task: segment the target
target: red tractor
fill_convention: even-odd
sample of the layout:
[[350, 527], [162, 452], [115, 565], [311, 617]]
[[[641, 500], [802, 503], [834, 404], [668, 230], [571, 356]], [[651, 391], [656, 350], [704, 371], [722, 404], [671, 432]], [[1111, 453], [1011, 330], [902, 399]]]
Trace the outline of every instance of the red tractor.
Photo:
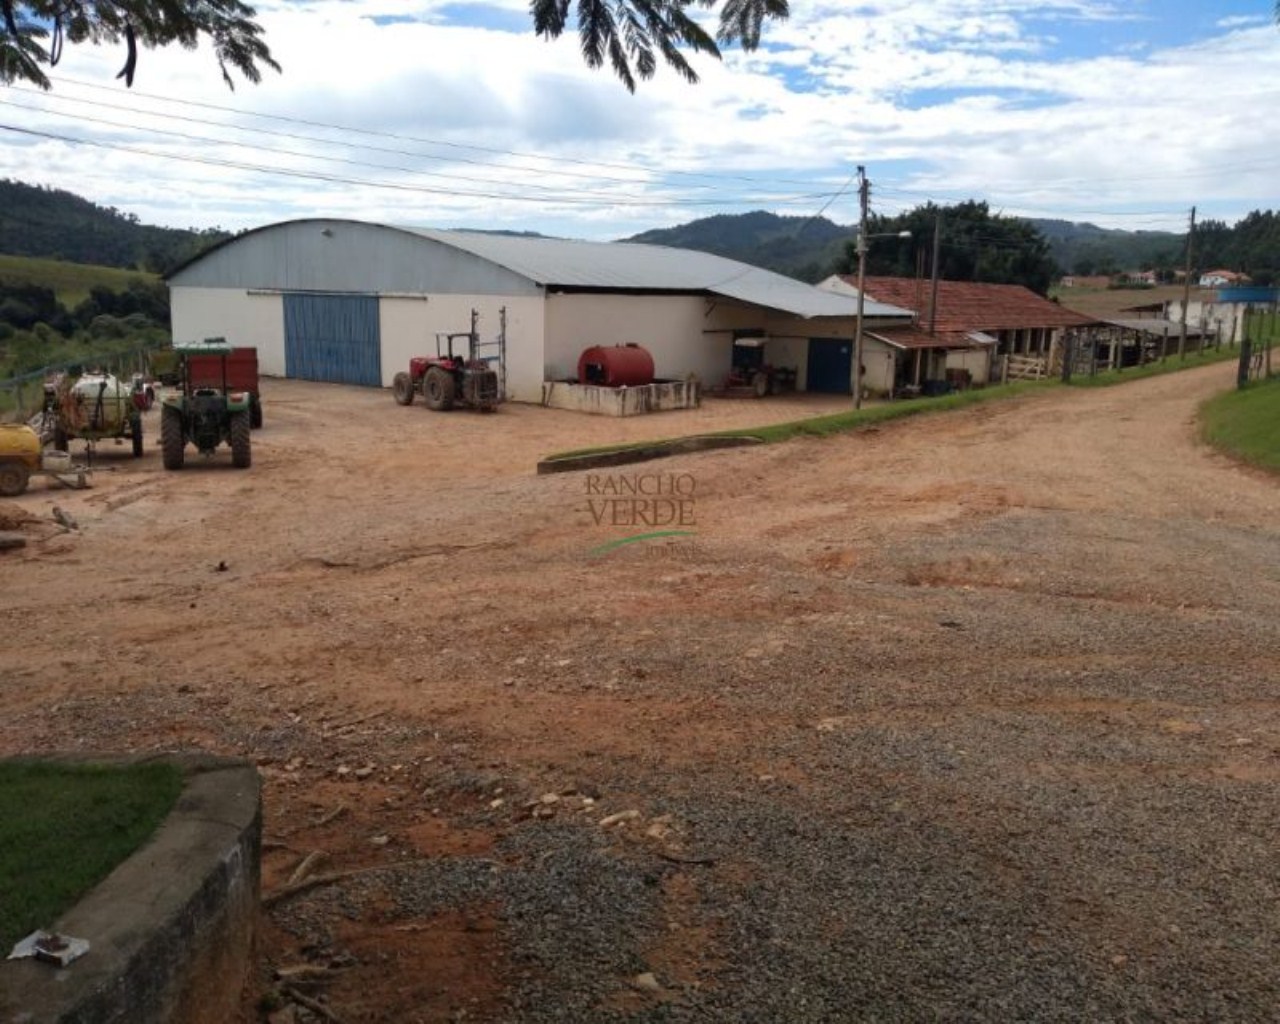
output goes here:
[[[397, 404], [412, 405], [415, 394], [421, 393], [427, 408], [436, 411], [446, 411], [459, 404], [487, 412], [495, 408], [499, 400], [498, 376], [486, 361], [476, 357], [477, 336], [474, 331], [436, 335], [437, 356], [411, 357], [409, 372], [398, 372], [393, 379], [392, 391]], [[454, 355], [455, 340], [467, 340], [467, 356]]]

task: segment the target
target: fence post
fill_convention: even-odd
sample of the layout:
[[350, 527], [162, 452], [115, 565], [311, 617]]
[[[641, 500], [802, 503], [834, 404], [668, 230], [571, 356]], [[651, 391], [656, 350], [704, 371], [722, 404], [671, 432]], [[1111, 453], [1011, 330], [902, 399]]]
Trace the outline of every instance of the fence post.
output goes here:
[[1251, 340], [1247, 337], [1242, 340], [1237, 375], [1237, 389], [1243, 389], [1247, 386], [1249, 379], [1249, 374], [1252, 351]]

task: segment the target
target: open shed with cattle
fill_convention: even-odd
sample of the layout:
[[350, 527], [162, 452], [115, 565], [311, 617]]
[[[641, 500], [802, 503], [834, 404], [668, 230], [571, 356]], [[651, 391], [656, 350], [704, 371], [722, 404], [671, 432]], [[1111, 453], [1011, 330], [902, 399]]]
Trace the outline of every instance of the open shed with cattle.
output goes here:
[[[169, 276], [174, 341], [220, 336], [237, 345], [256, 346], [264, 374], [350, 384], [388, 386], [414, 355], [434, 354], [436, 334], [468, 331], [474, 309], [483, 351], [496, 358], [500, 333], [505, 351], [504, 388], [507, 399], [542, 402], [545, 382], [576, 380], [581, 355], [592, 346], [640, 345], [652, 355], [655, 377], [671, 382], [695, 378], [712, 387], [728, 378], [734, 368], [735, 338], [767, 339], [767, 357], [798, 389], [851, 394], [855, 300], [752, 266], [710, 254], [653, 245], [583, 241], [495, 233], [404, 228], [349, 220], [309, 219], [274, 224], [243, 233], [177, 268]], [[907, 311], [868, 301], [864, 313], [867, 329], [905, 324]]]

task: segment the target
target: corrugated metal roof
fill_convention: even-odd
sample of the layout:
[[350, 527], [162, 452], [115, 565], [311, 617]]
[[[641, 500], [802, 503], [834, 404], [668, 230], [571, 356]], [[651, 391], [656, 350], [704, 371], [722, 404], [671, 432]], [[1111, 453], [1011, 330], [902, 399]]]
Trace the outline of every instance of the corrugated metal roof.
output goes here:
[[[1155, 336], [1179, 337], [1181, 332], [1181, 323], [1159, 318], [1142, 318], [1134, 319], [1108, 318], [1100, 322], [1105, 325]], [[1202, 334], [1201, 327], [1188, 320], [1187, 327], [1187, 336], [1198, 337]]]
[[924, 330], [913, 327], [879, 328], [866, 334], [894, 347], [905, 350], [924, 349], [935, 349], [960, 350], [986, 347], [996, 344], [997, 340], [980, 332], [942, 332], [931, 334]]
[[[776, 273], [716, 255], [689, 250], [636, 243], [600, 242], [464, 231], [404, 228], [405, 230], [470, 253], [526, 277], [545, 287], [667, 291], [706, 292], [806, 317], [847, 317], [856, 315], [856, 298], [830, 292]], [[908, 310], [869, 300], [864, 303], [864, 316], [880, 318], [910, 317]]]

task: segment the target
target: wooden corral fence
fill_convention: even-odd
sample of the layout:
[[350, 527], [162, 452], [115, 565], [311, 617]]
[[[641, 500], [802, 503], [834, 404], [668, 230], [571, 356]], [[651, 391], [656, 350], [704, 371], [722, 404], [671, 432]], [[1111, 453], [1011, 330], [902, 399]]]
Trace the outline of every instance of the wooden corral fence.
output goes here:
[[1048, 360], [1040, 357], [1010, 354], [1006, 356], [1003, 371], [1003, 376], [1006, 381], [1037, 380], [1044, 380], [1048, 375]]

